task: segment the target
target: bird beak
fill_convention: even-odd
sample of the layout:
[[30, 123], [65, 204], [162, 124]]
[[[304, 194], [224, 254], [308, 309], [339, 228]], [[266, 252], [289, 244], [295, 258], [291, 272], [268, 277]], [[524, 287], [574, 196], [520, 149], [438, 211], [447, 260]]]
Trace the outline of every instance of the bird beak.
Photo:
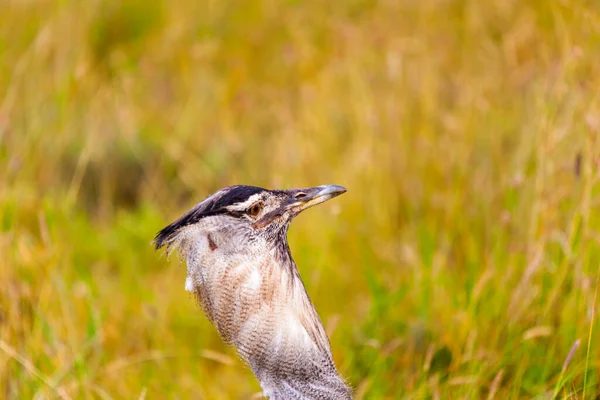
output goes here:
[[290, 191], [291, 198], [287, 209], [292, 209], [296, 214], [315, 205], [322, 203], [344, 193], [348, 190], [340, 185], [324, 185], [305, 189], [297, 189]]

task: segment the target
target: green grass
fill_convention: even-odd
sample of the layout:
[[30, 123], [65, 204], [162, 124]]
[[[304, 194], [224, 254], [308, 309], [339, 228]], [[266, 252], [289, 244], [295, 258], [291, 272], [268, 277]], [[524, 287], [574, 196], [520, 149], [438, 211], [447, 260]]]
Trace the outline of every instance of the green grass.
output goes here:
[[600, 298], [600, 7], [596, 1], [373, 1], [147, 2], [7, 1], [2, 4], [0, 20], [0, 398], [204, 398], [209, 399], [248, 398], [260, 390], [250, 371], [222, 341], [184, 289], [185, 269], [154, 252], [149, 242], [158, 230], [219, 187], [240, 183], [276, 188], [336, 183], [348, 187], [348, 193], [297, 218], [288, 237], [310, 295], [328, 330], [337, 366], [356, 389], [358, 399], [596, 399], [600, 394]]

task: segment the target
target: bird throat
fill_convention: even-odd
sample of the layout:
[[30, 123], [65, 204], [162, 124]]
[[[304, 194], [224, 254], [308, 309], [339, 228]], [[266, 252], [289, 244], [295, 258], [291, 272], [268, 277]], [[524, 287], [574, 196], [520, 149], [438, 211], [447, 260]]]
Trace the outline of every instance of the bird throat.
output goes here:
[[314, 398], [350, 398], [348, 389], [336, 371], [326, 333], [302, 282], [285, 240], [278, 245], [258, 240], [239, 246], [235, 245], [244, 239], [232, 237], [230, 232], [205, 231], [183, 232], [178, 247], [187, 264], [186, 289], [194, 293], [209, 320], [214, 324], [224, 341], [235, 346], [241, 356], [249, 365], [263, 387], [264, 393], [272, 398], [312, 398], [322, 391], [333, 391], [331, 396]]

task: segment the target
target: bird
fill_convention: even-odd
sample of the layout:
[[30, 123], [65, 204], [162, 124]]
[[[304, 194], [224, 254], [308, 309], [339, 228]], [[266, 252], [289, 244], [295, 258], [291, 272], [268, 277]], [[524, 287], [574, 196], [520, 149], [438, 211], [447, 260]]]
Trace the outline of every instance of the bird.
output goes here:
[[352, 399], [352, 390], [336, 369], [327, 335], [293, 260], [287, 238], [288, 229], [293, 218], [303, 211], [346, 192], [344, 187], [336, 185], [325, 185], [301, 189], [271, 190], [253, 186], [236, 185], [224, 188], [207, 197], [178, 219], [158, 232], [154, 240], [156, 250], [164, 248], [167, 256], [176, 249], [187, 267], [185, 289], [196, 297], [208, 319], [213, 323], [224, 342], [235, 346], [241, 358], [246, 362], [261, 385], [263, 396], [273, 400], [304, 399], [325, 400]]

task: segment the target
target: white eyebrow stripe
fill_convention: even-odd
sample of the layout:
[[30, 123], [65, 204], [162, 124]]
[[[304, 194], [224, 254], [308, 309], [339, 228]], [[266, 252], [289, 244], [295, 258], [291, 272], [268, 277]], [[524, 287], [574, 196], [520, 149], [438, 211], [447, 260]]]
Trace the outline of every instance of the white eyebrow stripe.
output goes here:
[[261, 193], [258, 193], [251, 196], [245, 201], [242, 203], [238, 203], [225, 207], [229, 210], [234, 211], [242, 211], [247, 209], [254, 203], [262, 198]]

